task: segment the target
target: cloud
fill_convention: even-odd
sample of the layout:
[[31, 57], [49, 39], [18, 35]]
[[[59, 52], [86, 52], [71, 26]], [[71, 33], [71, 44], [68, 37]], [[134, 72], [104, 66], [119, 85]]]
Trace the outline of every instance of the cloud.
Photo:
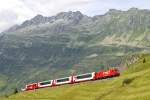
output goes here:
[[13, 25], [17, 22], [17, 14], [14, 12], [10, 10], [4, 10], [0, 12], [0, 30], [3, 30]]
[[41, 13], [48, 16], [53, 15], [59, 12], [63, 11], [67, 11], [75, 9], [78, 9], [79, 6], [80, 8], [85, 5], [90, 3], [91, 2], [93, 1], [91, 0], [54, 0], [56, 1], [52, 0], [22, 0], [22, 1], [26, 6], [27, 7], [31, 9], [33, 11], [37, 13], [38, 13], [42, 14]]
[[49, 16], [54, 15], [60, 12], [69, 11], [76, 11], [78, 10], [87, 15], [91, 16], [105, 13], [107, 11], [112, 8], [124, 10], [126, 10], [132, 7], [142, 8], [146, 9], [150, 9], [150, 1], [148, 0], [0, 0], [0, 32], [8, 28], [14, 24], [19, 24], [26, 20], [31, 18], [37, 15], [37, 14], [41, 14], [45, 16]]
[[89, 3], [93, 1], [94, 0], [3, 0], [5, 1], [1, 1], [0, 6], [0, 32], [9, 27], [13, 25], [11, 24], [19, 24], [25, 20], [29, 19], [37, 15], [37, 14], [41, 14], [45, 16], [49, 16], [54, 15], [58, 13], [63, 11], [67, 11], [71, 10], [73, 11], [78, 10], [82, 11]]
[[18, 24], [27, 19], [32, 17], [33, 16], [32, 14], [33, 12], [24, 5], [23, 2], [22, 2], [19, 0], [1, 0], [0, 7], [0, 32], [1, 32], [9, 28], [9, 27], [15, 25], [13, 24]]
[[99, 14], [103, 14], [110, 9], [126, 10], [127, 10], [133, 7], [135, 7], [141, 9], [150, 9], [150, 1], [148, 0], [95, 0], [95, 2], [93, 2], [93, 4], [90, 9], [91, 9], [90, 12], [91, 15]]

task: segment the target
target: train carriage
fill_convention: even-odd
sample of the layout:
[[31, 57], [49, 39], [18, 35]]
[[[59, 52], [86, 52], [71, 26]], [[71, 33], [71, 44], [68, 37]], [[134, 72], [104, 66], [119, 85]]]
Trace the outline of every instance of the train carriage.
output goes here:
[[74, 78], [74, 82], [77, 82], [75, 83], [79, 82], [91, 80], [94, 80], [95, 78], [95, 72], [90, 73], [82, 74], [74, 76], [73, 80]]
[[68, 77], [67, 77], [54, 80], [54, 85], [59, 85], [72, 83], [72, 76]]
[[52, 86], [52, 84], [53, 80], [49, 80], [47, 81], [39, 82], [38, 84], [38, 88], [43, 88]]
[[96, 72], [95, 77], [97, 79], [101, 79], [113, 77], [121, 75], [120, 74], [119, 70], [116, 68], [113, 69], [111, 69], [109, 70]]
[[38, 83], [33, 83], [31, 84], [27, 84], [25, 88], [27, 90], [31, 90], [38, 89]]

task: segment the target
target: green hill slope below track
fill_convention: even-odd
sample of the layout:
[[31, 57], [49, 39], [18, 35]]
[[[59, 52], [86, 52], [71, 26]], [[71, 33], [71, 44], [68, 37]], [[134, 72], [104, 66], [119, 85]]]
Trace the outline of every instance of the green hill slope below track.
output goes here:
[[137, 62], [133, 64], [129, 65], [128, 69], [122, 73], [120, 77], [117, 77], [112, 79], [93, 81], [81, 83], [76, 84], [66, 85], [55, 87], [43, 89], [40, 89], [32, 91], [24, 92], [9, 96], [9, 97], [3, 99], [6, 100], [150, 100], [150, 55], [145, 55], [145, 62], [143, 62], [143, 58], [141, 59]]

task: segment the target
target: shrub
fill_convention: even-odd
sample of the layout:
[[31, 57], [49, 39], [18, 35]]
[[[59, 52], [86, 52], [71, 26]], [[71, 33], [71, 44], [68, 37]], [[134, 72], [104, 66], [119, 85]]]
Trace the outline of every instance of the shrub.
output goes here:
[[143, 60], [143, 63], [147, 62], [146, 61], [145, 57]]
[[124, 86], [130, 84], [133, 80], [134, 79], [125, 78], [122, 82], [122, 86]]
[[13, 94], [17, 94], [18, 93], [18, 89], [16, 88], [15, 87]]

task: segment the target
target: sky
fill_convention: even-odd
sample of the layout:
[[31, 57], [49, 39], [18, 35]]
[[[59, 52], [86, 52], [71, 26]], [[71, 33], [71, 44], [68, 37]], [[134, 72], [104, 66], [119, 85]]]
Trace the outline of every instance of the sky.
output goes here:
[[44, 16], [51, 16], [56, 14], [60, 12], [73, 11], [80, 11], [84, 14], [85, 14], [89, 16], [100, 15], [105, 13], [110, 9], [127, 10], [130, 8], [135, 7], [141, 9], [150, 9], [150, 0], [0, 0], [0, 32], [1, 32], [16, 24], [20, 24], [24, 21], [30, 19], [38, 14], [40, 14]]

